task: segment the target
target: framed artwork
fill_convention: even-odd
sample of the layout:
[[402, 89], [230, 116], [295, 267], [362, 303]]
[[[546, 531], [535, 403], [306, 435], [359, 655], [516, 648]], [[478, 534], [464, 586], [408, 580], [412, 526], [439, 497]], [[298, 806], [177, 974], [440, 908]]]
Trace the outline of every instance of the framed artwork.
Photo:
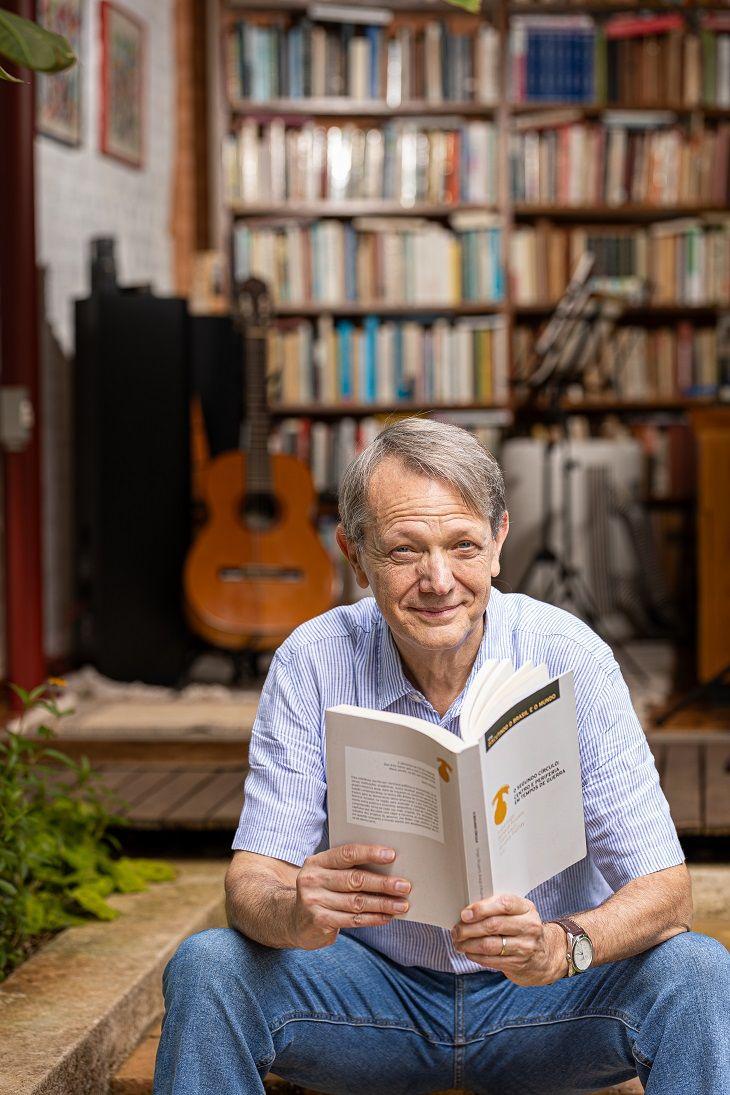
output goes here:
[[36, 120], [38, 133], [72, 146], [79, 146], [81, 142], [81, 93], [83, 60], [82, 47], [82, 28], [84, 0], [38, 0], [37, 19], [40, 25], [52, 32], [61, 34], [68, 40], [78, 59], [77, 64], [65, 72], [53, 74], [38, 74], [36, 85]]
[[100, 143], [102, 152], [131, 166], [142, 168], [144, 156], [144, 128], [143, 105], [145, 55], [145, 26], [141, 21], [118, 5], [105, 0], [101, 4], [101, 128]]

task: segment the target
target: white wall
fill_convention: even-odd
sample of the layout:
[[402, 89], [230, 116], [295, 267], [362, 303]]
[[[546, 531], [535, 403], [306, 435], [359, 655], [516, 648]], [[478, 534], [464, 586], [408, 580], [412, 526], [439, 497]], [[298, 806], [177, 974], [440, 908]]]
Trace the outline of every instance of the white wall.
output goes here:
[[150, 283], [161, 295], [172, 291], [172, 258], [169, 232], [174, 141], [174, 49], [173, 0], [122, 0], [122, 5], [147, 25], [144, 99], [145, 153], [143, 169], [133, 169], [99, 152], [100, 86], [100, 6], [97, 0], [87, 0], [85, 7], [84, 44], [82, 59], [82, 145], [74, 149], [39, 135], [36, 144], [37, 251], [39, 263], [47, 267], [47, 302], [49, 319], [65, 352], [73, 351], [73, 299], [87, 295], [89, 287], [88, 265], [89, 239], [99, 235], [114, 235], [117, 240], [117, 267], [121, 283]]
[[161, 295], [172, 293], [173, 281], [170, 229], [174, 146], [174, 55], [173, 0], [121, 0], [121, 5], [147, 24], [144, 93], [145, 150], [143, 168], [134, 169], [99, 152], [100, 90], [100, 6], [98, 0], [85, 0], [82, 64], [82, 144], [74, 149], [39, 135], [36, 140], [36, 223], [38, 264], [46, 268], [46, 310], [51, 330], [43, 329], [40, 410], [42, 451], [44, 634], [45, 653], [52, 658], [63, 658], [69, 649], [72, 614], [72, 473], [71, 374], [68, 359], [74, 351], [73, 301], [89, 293], [89, 240], [101, 234], [116, 237], [117, 272], [121, 284], [149, 284]]

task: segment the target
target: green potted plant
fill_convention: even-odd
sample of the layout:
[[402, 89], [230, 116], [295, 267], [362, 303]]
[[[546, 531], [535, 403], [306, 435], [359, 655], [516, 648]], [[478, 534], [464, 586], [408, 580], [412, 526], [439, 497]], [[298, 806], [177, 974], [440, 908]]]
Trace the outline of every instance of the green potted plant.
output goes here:
[[0, 980], [39, 945], [56, 932], [90, 918], [112, 920], [120, 914], [105, 900], [110, 894], [144, 891], [149, 883], [173, 879], [176, 873], [172, 866], [159, 861], [124, 857], [110, 827], [124, 823], [114, 812], [114, 798], [94, 772], [86, 758], [77, 763], [54, 746], [54, 731], [45, 724], [26, 729], [27, 716], [40, 711], [56, 720], [71, 712], [62, 711], [56, 699], [64, 681], [53, 678], [30, 691], [11, 685], [24, 713], [16, 727], [0, 728]]

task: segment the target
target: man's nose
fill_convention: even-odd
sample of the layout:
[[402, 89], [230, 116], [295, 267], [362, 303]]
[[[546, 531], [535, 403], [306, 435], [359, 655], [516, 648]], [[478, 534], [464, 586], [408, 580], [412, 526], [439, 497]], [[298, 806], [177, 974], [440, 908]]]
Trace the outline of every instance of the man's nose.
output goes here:
[[448, 559], [445, 553], [438, 551], [426, 554], [423, 561], [423, 567], [419, 583], [422, 592], [430, 592], [442, 596], [448, 594], [454, 585], [454, 579]]

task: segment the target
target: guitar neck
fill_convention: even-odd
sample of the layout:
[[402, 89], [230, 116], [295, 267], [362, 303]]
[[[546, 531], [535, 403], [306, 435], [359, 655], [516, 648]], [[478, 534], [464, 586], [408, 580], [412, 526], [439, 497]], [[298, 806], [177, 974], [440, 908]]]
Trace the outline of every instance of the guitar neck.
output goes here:
[[257, 325], [246, 328], [246, 370], [247, 390], [246, 485], [246, 493], [271, 493], [273, 486], [271, 462], [268, 451], [268, 440], [270, 429], [270, 417], [267, 404], [266, 391], [267, 382], [266, 371], [267, 331], [265, 327]]

